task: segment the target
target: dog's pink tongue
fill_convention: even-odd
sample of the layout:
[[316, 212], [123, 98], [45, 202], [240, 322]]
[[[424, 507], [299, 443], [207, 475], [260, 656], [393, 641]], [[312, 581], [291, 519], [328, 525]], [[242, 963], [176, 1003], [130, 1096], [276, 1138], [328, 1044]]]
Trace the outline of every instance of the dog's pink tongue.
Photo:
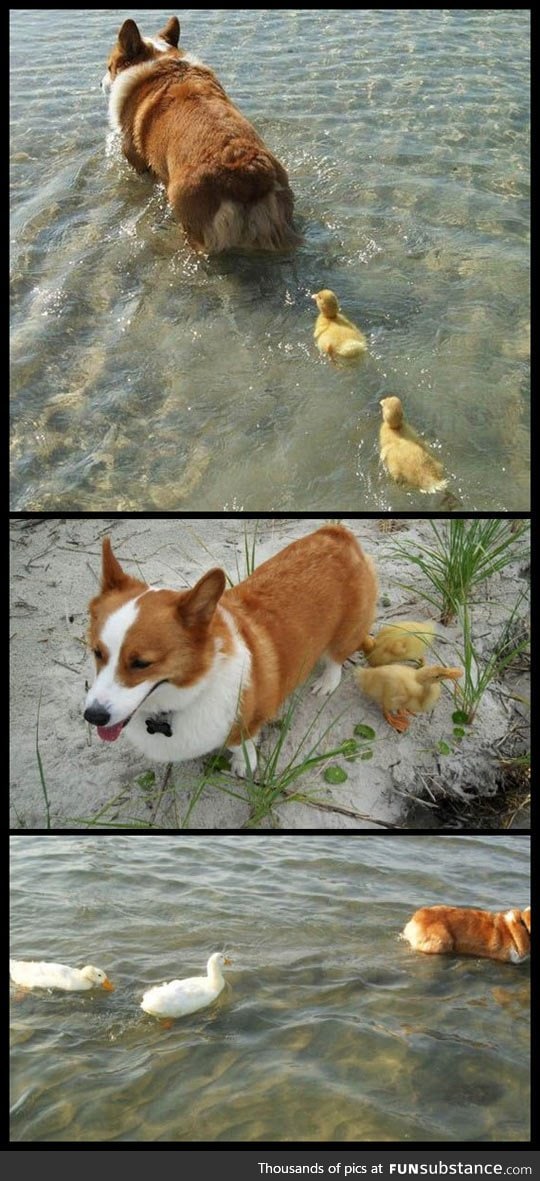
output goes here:
[[115, 725], [107, 727], [99, 726], [97, 728], [98, 736], [104, 741], [109, 742], [113, 742], [117, 740], [121, 733], [123, 728], [123, 722]]

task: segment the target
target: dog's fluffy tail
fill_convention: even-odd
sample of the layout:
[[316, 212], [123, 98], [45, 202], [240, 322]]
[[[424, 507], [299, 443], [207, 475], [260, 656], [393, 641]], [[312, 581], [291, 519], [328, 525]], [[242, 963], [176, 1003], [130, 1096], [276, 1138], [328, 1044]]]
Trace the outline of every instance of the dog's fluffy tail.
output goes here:
[[268, 193], [256, 203], [246, 205], [232, 200], [223, 200], [211, 223], [204, 230], [204, 248], [209, 253], [215, 253], [234, 248], [261, 250], [277, 252], [291, 250], [298, 246], [302, 240], [292, 225], [292, 195], [289, 190], [277, 189]]

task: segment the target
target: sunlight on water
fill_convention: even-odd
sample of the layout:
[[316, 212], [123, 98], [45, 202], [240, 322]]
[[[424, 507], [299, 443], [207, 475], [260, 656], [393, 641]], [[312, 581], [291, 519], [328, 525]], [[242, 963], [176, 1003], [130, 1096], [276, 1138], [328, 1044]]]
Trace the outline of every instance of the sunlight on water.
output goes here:
[[[228, 91], [289, 169], [304, 244], [293, 258], [197, 257], [187, 249], [160, 187], [131, 171], [108, 132], [106, 105], [99, 85], [120, 18], [105, 10], [12, 10], [12, 508], [20, 510], [221, 510], [232, 503], [248, 510], [526, 510], [528, 506], [528, 13], [524, 10], [339, 10], [335, 15], [323, 10], [193, 10], [182, 15], [182, 44], [215, 68]], [[450, 476], [449, 499], [410, 492], [391, 483], [378, 465], [379, 399], [390, 392], [401, 396], [410, 420], [434, 445]], [[360, 368], [338, 368], [319, 356], [313, 342], [314, 308], [310, 294], [324, 286], [336, 289], [346, 311], [367, 333], [370, 353]], [[144, 32], [156, 33], [156, 10], [134, 10]], [[23, 49], [32, 35], [32, 59]]]

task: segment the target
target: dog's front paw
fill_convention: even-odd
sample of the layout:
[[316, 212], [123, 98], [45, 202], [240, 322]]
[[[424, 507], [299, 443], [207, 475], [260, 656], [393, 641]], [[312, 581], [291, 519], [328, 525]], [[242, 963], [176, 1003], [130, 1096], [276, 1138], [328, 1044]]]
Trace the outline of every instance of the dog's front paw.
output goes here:
[[342, 675], [342, 666], [330, 661], [325, 667], [323, 672], [313, 683], [311, 690], [314, 695], [327, 696], [334, 692], [340, 684]]
[[248, 738], [241, 747], [230, 747], [232, 754], [231, 768], [234, 774], [240, 778], [253, 778], [257, 769], [257, 751], [254, 742]]

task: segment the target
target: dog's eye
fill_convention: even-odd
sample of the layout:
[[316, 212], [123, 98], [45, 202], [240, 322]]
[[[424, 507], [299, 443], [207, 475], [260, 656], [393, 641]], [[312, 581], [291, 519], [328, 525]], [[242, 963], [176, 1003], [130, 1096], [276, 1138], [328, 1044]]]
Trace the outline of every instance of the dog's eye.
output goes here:
[[96, 648], [93, 653], [96, 659], [96, 660], [100, 661], [103, 660], [103, 655], [100, 648]]
[[145, 661], [141, 659], [136, 658], [131, 661], [130, 664], [131, 669], [145, 669], [149, 667], [151, 663], [150, 661]]

